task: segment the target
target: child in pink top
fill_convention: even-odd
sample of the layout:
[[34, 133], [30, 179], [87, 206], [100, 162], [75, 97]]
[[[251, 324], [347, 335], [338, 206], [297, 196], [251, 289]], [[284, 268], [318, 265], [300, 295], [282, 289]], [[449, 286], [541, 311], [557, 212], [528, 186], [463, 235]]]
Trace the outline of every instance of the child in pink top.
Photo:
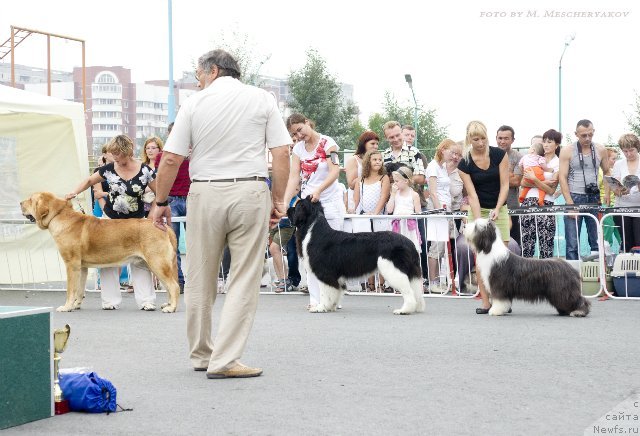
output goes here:
[[[522, 157], [518, 164], [523, 173], [527, 169], [532, 169], [537, 179], [543, 181], [545, 180], [544, 176], [544, 172], [552, 171], [547, 166], [546, 160], [544, 156], [544, 149], [541, 143], [535, 143], [530, 148], [529, 153]], [[522, 187], [518, 202], [522, 203], [526, 197], [531, 187]], [[544, 206], [544, 199], [546, 194], [543, 190], [539, 190], [539, 196], [538, 203], [540, 206]]]

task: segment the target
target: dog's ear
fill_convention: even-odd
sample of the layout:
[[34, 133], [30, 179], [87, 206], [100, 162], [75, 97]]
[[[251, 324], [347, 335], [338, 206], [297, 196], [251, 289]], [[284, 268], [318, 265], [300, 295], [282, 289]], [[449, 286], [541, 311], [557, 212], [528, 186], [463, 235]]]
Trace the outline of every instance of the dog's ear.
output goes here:
[[293, 216], [292, 224], [296, 226], [301, 226], [307, 224], [313, 215], [313, 204], [308, 196], [307, 197], [297, 202]]
[[294, 221], [296, 205], [300, 202], [300, 199], [298, 197], [293, 204], [288, 208], [286, 213], [287, 215], [287, 217], [292, 225], [293, 225]]
[[292, 225], [295, 225], [294, 221], [295, 215], [295, 206], [294, 206], [287, 208], [287, 217]]
[[303, 218], [304, 214], [302, 210], [304, 206], [303, 205], [303, 200], [299, 200], [294, 207], [289, 208], [287, 213], [291, 224], [294, 226], [300, 226], [303, 222]]
[[66, 201], [56, 198], [53, 194], [46, 192], [42, 192], [34, 195], [31, 202], [35, 202], [34, 213], [35, 211], [34, 217], [38, 226], [42, 229], [47, 229], [52, 219], [67, 205]]
[[494, 222], [491, 220], [484, 220], [480, 225], [476, 225], [476, 232], [474, 239], [475, 244], [478, 252], [483, 252], [489, 254], [492, 246], [497, 237], [496, 227]]
[[500, 230], [497, 226], [494, 220], [489, 220], [489, 225], [494, 235], [494, 240], [502, 240], [502, 236]]
[[[33, 212], [33, 216], [36, 221], [37, 225], [42, 229], [46, 229], [50, 220], [51, 219], [47, 219], [49, 214], [49, 209], [48, 204], [42, 193], [37, 193], [39, 194], [34, 194], [31, 198]], [[47, 220], [46, 225], [42, 220]]]
[[320, 215], [324, 216], [324, 209], [320, 201], [314, 203], [312, 202], [309, 203], [311, 208], [313, 212], [311, 216], [315, 216]]

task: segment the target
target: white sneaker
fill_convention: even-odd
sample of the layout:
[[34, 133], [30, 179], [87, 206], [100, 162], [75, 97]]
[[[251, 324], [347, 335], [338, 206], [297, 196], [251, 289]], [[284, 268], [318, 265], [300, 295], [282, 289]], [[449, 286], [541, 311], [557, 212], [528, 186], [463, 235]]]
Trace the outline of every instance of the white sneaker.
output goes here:
[[430, 285], [429, 288], [429, 292], [435, 294], [444, 294], [448, 292], [448, 287], [445, 285], [440, 284], [436, 284], [434, 285]]
[[156, 309], [156, 305], [153, 303], [145, 303], [141, 308], [141, 310], [148, 311], [155, 311]]

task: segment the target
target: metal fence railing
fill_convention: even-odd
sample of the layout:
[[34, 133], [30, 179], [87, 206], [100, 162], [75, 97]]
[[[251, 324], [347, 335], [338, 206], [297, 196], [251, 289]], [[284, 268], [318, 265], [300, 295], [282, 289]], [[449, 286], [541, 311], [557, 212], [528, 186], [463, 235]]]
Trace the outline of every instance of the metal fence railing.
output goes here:
[[[552, 233], [553, 257], [566, 257], [566, 216], [580, 217], [587, 223], [595, 223], [597, 243], [596, 251], [589, 244], [586, 224], [577, 229], [577, 220], [567, 222], [576, 224], [573, 234], [578, 234], [577, 243], [578, 258], [570, 261], [582, 276], [582, 292], [587, 297], [608, 297], [622, 299], [640, 299], [640, 253], [624, 252], [624, 247], [629, 245], [626, 238], [628, 218], [640, 219], [640, 209], [601, 208], [590, 206], [567, 207], [554, 206], [546, 208], [516, 209], [509, 214], [520, 217], [521, 234], [526, 231], [533, 235], [535, 248], [534, 257], [540, 257], [540, 235]], [[478, 293], [474, 267], [475, 259], [460, 232], [467, 213], [432, 211], [417, 215], [345, 215], [345, 230], [356, 232], [364, 228], [390, 229], [392, 220], [416, 220], [423, 243], [419, 251], [426, 296], [444, 298], [474, 298]], [[26, 219], [0, 220], [0, 290], [66, 290], [66, 274], [64, 264], [49, 233], [39, 229]], [[368, 286], [367, 276], [347, 282], [347, 293], [359, 295], [393, 295], [393, 291], [380, 286], [384, 279], [377, 275], [373, 279], [374, 287]], [[273, 281], [279, 278], [272, 262], [266, 261], [262, 292], [267, 293], [274, 292]], [[87, 285], [87, 290], [99, 290], [99, 275], [95, 269], [90, 269]], [[222, 265], [219, 286], [223, 292], [228, 271]], [[522, 255], [522, 246], [513, 241], [510, 250]], [[188, 253], [182, 252], [183, 270], [189, 261]], [[287, 265], [284, 246], [280, 252], [282, 265]], [[183, 228], [180, 244], [183, 249], [185, 229]], [[174, 222], [184, 222], [186, 217], [176, 217]], [[526, 230], [523, 226], [523, 222], [531, 222]], [[266, 249], [265, 259], [271, 257]], [[545, 227], [539, 217], [545, 218]], [[300, 286], [304, 287], [304, 271], [303, 278]], [[549, 229], [550, 216], [553, 224]], [[444, 225], [432, 225], [437, 222]]]

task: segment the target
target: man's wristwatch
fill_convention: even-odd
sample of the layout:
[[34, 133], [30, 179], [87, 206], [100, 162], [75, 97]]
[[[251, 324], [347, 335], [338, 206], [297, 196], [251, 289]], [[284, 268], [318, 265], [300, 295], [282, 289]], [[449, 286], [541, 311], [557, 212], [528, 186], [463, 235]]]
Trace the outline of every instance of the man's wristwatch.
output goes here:
[[163, 207], [168, 206], [169, 202], [168, 199], [162, 202], [156, 201], [156, 205], [160, 207]]

